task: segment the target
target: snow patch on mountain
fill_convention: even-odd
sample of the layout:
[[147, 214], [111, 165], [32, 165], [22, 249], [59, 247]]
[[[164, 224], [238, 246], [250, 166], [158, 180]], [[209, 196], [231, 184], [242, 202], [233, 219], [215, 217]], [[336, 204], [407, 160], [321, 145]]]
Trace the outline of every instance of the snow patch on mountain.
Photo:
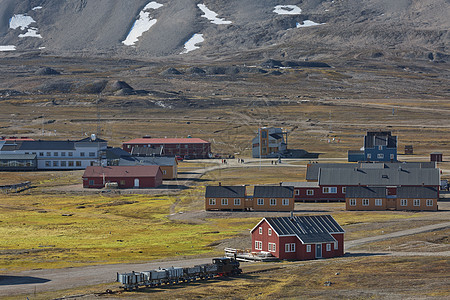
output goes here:
[[211, 23], [222, 25], [223, 24], [229, 24], [233, 23], [231, 21], [227, 21], [221, 18], [217, 18], [218, 14], [211, 10], [204, 4], [199, 4], [197, 5], [204, 14], [200, 17], [208, 18], [207, 19], [211, 21]]
[[36, 22], [32, 17], [25, 14], [16, 14], [10, 19], [9, 26], [11, 29], [15, 29], [19, 28], [22, 30], [27, 30], [27, 32], [23, 34], [19, 34], [18, 37], [20, 38], [29, 37], [42, 38], [42, 36], [36, 32], [39, 30], [35, 27], [30, 27], [31, 24], [36, 23]]
[[204, 41], [203, 34], [194, 34], [184, 45], [185, 49], [179, 54], [185, 54], [192, 51], [200, 48], [200, 47], [196, 45]]
[[322, 25], [326, 24], [324, 23], [317, 23], [313, 21], [309, 20], [305, 20], [301, 23], [303, 24], [297, 23], [296, 26], [298, 28], [308, 27]]
[[273, 12], [280, 15], [297, 15], [301, 14], [302, 10], [296, 5], [278, 5], [274, 7], [274, 11]]
[[0, 46], [0, 52], [10, 51], [14, 51], [16, 50], [16, 46], [12, 45], [2, 45], [4, 46]]
[[157, 19], [151, 19], [149, 9], [158, 9], [164, 5], [153, 1], [146, 5], [140, 13], [138, 18], [133, 25], [126, 39], [122, 43], [128, 46], [134, 46], [143, 33], [149, 30], [157, 21]]
[[30, 37], [42, 38], [42, 37], [38, 32], [37, 34], [38, 29], [36, 28], [30, 27], [27, 31], [27, 32], [23, 34], [19, 34], [18, 36], [19, 38]]
[[34, 11], [42, 9], [42, 6], [37, 6], [31, 9], [33, 10]]

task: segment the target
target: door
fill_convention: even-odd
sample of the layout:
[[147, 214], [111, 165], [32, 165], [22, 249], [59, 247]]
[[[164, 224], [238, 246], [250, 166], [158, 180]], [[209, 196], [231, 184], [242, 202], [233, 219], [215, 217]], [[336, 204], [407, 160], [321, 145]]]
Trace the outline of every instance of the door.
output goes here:
[[316, 258], [322, 258], [322, 244], [316, 244]]
[[387, 201], [386, 209], [396, 209], [396, 199], [394, 198], [388, 198]]
[[139, 179], [134, 179], [134, 186], [135, 188], [139, 188]]

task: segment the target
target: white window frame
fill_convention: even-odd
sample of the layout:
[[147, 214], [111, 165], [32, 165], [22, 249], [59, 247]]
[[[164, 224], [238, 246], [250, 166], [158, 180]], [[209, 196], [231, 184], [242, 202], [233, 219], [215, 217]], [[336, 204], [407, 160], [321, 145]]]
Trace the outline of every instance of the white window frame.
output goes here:
[[270, 228], [268, 228], [268, 235], [271, 236], [272, 234], [272, 229]]
[[427, 199], [426, 202], [426, 206], [433, 206], [434, 204], [434, 203], [433, 199]]
[[261, 205], [260, 206], [264, 205], [264, 199], [262, 198], [258, 198], [257, 201], [257, 205]]
[[420, 206], [420, 201], [421, 203], [420, 199], [413, 199], [413, 206]]
[[259, 234], [262, 234], [263, 232], [263, 228], [261, 227], [259, 227]]
[[295, 243], [286, 243], [285, 246], [285, 252], [287, 253], [291, 252], [295, 252], [296, 251], [295, 248]]
[[306, 195], [309, 196], [313, 196], [314, 194], [314, 190], [308, 189], [310, 190], [306, 190]]
[[258, 250], [262, 250], [262, 241], [255, 241], [255, 249]]
[[216, 205], [216, 199], [214, 198], [210, 198], [209, 201], [209, 205]]
[[296, 189], [295, 191], [295, 195], [300, 195], [300, 190]]
[[306, 252], [310, 253], [311, 251], [311, 245], [306, 245]]
[[282, 205], [284, 206], [288, 206], [290, 201], [290, 199], [282, 199]]
[[228, 198], [222, 198], [221, 201], [221, 205], [226, 206], [228, 205]]
[[326, 251], [331, 251], [331, 244], [326, 244]]
[[273, 243], [269, 242], [268, 245], [268, 251], [271, 252], [276, 252], [276, 243]]
[[400, 206], [407, 206], [408, 204], [408, 199], [401, 199], [400, 202]]
[[395, 157], [395, 155], [394, 154], [390, 154], [390, 158], [392, 161]]
[[377, 155], [377, 159], [384, 159], [384, 154], [382, 153], [378, 153]]
[[277, 204], [277, 199], [271, 198], [270, 201], [270, 206], [276, 206]]
[[350, 206], [356, 206], [356, 199], [349, 199], [349, 202]]
[[234, 205], [236, 206], [240, 206], [241, 204], [241, 199], [239, 198], [235, 198], [234, 201]]
[[383, 150], [383, 146], [381, 145], [379, 145], [378, 148], [379, 151], [382, 151]]
[[334, 250], [338, 250], [338, 243], [336, 240], [334, 243]]
[[365, 206], [369, 206], [370, 202], [369, 199], [362, 199], [362, 205]]
[[346, 194], [346, 187], [342, 187], [342, 193], [345, 194]]
[[375, 206], [382, 206], [383, 199], [375, 199]]
[[326, 194], [336, 194], [337, 192], [337, 187], [323, 187], [323, 193]]
[[368, 153], [367, 155], [367, 159], [371, 159], [371, 153]]

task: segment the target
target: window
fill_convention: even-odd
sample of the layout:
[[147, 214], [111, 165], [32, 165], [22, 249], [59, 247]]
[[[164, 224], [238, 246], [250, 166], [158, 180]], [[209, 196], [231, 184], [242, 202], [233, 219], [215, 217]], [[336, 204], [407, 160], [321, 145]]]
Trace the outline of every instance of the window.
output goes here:
[[95, 157], [95, 152], [89, 152], [89, 157]]
[[345, 194], [346, 192], [346, 187], [342, 187], [342, 193]]
[[288, 206], [289, 204], [289, 199], [282, 199], [282, 205], [284, 206]]
[[379, 151], [383, 150], [383, 146], [379, 145], [378, 148]]
[[268, 235], [271, 236], [272, 234], [272, 229], [270, 228], [268, 228]]
[[44, 156], [44, 152], [39, 152], [39, 156]]
[[382, 206], [382, 199], [375, 199], [375, 206]]
[[295, 243], [286, 243], [285, 246], [285, 252], [295, 252]]
[[271, 252], [276, 252], [276, 244], [274, 243], [268, 243], [268, 251]]
[[58, 167], [59, 166], [59, 162], [57, 161], [53, 161], [53, 165], [54, 167]]
[[326, 251], [331, 251], [331, 244], [326, 244]]
[[260, 241], [255, 241], [255, 249], [258, 250], [262, 250], [262, 242]]
[[414, 199], [413, 201], [413, 205], [416, 206], [420, 206], [420, 199]]
[[394, 154], [390, 154], [390, 159], [393, 160], [394, 158]]
[[166, 175], [167, 173], [167, 171], [166, 170], [162, 170], [163, 175]]
[[80, 152], [80, 157], [84, 157], [85, 156], [85, 152]]
[[47, 167], [51, 167], [51, 161], [45, 161], [45, 166]]
[[277, 199], [270, 199], [270, 204], [271, 206], [275, 206], [277, 201], [275, 200]]
[[46, 156], [51, 156], [51, 152], [46, 152]]
[[74, 166], [74, 162], [73, 161], [69, 161], [68, 164], [69, 167], [73, 167]]
[[323, 189], [323, 193], [337, 193], [337, 187], [324, 187]]
[[306, 195], [310, 196], [314, 195], [314, 190], [307, 190], [306, 193]]
[[222, 205], [228, 205], [228, 199], [224, 198], [221, 200]]
[[66, 152], [61, 152], [61, 156], [65, 157], [66, 156]]
[[365, 206], [369, 206], [369, 199], [362, 199], [362, 205]]
[[94, 185], [94, 180], [89, 180], [89, 185], [92, 185], [90, 186]]
[[259, 227], [259, 234], [262, 234], [263, 232], [263, 231], [262, 227]]
[[407, 206], [407, 199], [401, 199], [401, 201], [400, 205], [403, 206]]
[[350, 199], [350, 206], [356, 206], [356, 199]]
[[338, 248], [338, 242], [336, 242], [338, 241], [334, 242], [334, 250], [337, 250]]
[[296, 189], [295, 191], [295, 195], [300, 195], [300, 190]]
[[210, 199], [209, 200], [209, 205], [216, 205], [216, 199], [212, 198]]
[[234, 204], [235, 206], [239, 206], [241, 203], [241, 199], [237, 198], [235, 199], [234, 200]]
[[58, 156], [58, 152], [54, 152], [54, 155], [55, 157]]
[[66, 161], [61, 161], [60, 163], [61, 167], [66, 167]]
[[125, 180], [121, 180], [120, 183], [121, 186], [125, 185]]
[[306, 245], [306, 252], [311, 252], [311, 245]]
[[379, 159], [383, 159], [384, 158], [384, 154], [380, 153], [378, 154], [377, 155], [378, 160]]
[[427, 199], [426, 202], [426, 206], [433, 206], [433, 200], [431, 199]]
[[73, 152], [68, 152], [68, 156], [70, 157], [73, 156]]
[[76, 165], [77, 167], [81, 167], [81, 161], [76, 161]]
[[264, 199], [260, 198], [258, 199], [257, 200], [257, 205], [264, 205]]
[[367, 154], [367, 159], [371, 159], [371, 154], [369, 154], [371, 153]]

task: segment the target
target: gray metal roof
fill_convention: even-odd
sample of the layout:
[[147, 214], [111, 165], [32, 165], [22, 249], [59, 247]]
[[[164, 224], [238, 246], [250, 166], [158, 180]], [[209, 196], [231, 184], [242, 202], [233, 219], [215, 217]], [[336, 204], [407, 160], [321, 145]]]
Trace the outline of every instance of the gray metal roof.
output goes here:
[[254, 197], [257, 198], [290, 198], [294, 197], [294, 187], [292, 186], [255, 186], [254, 189]]
[[37, 154], [1, 154], [0, 152], [0, 160], [32, 160], [36, 159]]
[[152, 156], [164, 154], [163, 147], [157, 146], [159, 147], [150, 147], [134, 146], [132, 149], [132, 155], [139, 156]]
[[386, 186], [387, 185], [397, 185], [408, 186], [419, 185], [438, 186], [440, 181], [439, 174], [439, 169], [425, 168], [421, 169], [419, 168], [405, 169], [401, 168], [393, 169], [366, 169], [356, 168], [352, 169], [344, 168], [325, 168], [320, 169], [319, 182], [320, 185], [359, 185], [357, 184], [373, 186], [378, 185]]
[[241, 198], [245, 197], [246, 186], [206, 186], [205, 198]]
[[384, 187], [369, 187], [355, 186], [351, 186], [346, 188], [346, 197], [349, 198], [365, 198], [363, 197], [372, 198], [385, 198], [386, 196], [386, 188]]
[[119, 166], [124, 166], [145, 165], [149, 165], [168, 166], [172, 166], [176, 165], [176, 162], [175, 157], [138, 157], [130, 156], [128, 157], [121, 157], [119, 161]]
[[436, 188], [430, 187], [398, 187], [397, 190], [397, 198], [421, 198], [434, 199], [438, 198], [438, 191]]
[[395, 148], [397, 145], [397, 136], [392, 136], [390, 131], [385, 131], [383, 132], [367, 132], [367, 134], [364, 139], [364, 143], [365, 149], [377, 147], [375, 146], [385, 146], [388, 148]]
[[308, 164], [307, 169], [306, 176], [306, 180], [315, 180], [317, 181], [319, 177], [319, 169], [322, 168], [354, 168], [358, 166], [358, 164], [356, 163], [311, 163], [313, 164]]
[[284, 182], [283, 181], [282, 186], [291, 186], [295, 188], [308, 187], [319, 187], [319, 186], [318, 182]]
[[433, 168], [437, 167], [435, 162], [428, 161], [430, 162], [360, 162], [359, 164], [360, 168], [366, 169], [373, 168], [377, 168], [381, 169], [385, 168], [387, 169], [392, 168], [396, 169], [401, 168], [405, 169], [420, 168]]
[[20, 145], [20, 150], [33, 150], [37, 151], [42, 150], [40, 151], [53, 150], [75, 150], [75, 142], [71, 141], [47, 141], [40, 140], [36, 141], [23, 141], [21, 147]]
[[330, 233], [344, 233], [344, 231], [340, 225], [329, 215], [318, 215], [316, 216], [303, 216], [285, 217], [265, 218], [266, 220], [279, 236], [292, 235], [296, 235], [304, 244], [334, 242], [335, 240]]

